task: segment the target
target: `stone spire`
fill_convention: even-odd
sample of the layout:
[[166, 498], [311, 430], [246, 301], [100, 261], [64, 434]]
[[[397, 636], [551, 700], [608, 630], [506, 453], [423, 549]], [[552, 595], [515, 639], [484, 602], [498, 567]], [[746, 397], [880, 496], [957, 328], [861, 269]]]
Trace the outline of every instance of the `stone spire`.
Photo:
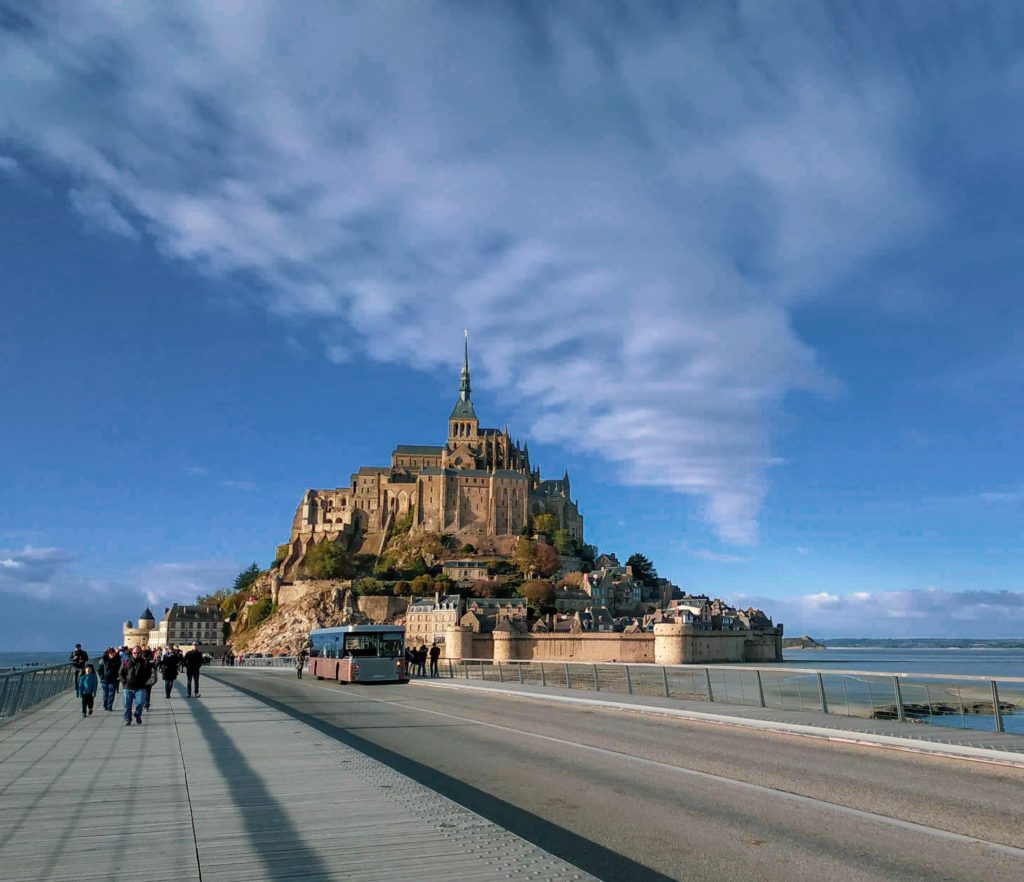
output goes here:
[[468, 355], [468, 329], [464, 329], [465, 340], [464, 345], [464, 364], [461, 372], [460, 391], [460, 399], [464, 401], [470, 401], [471, 397], [471, 392], [470, 373]]

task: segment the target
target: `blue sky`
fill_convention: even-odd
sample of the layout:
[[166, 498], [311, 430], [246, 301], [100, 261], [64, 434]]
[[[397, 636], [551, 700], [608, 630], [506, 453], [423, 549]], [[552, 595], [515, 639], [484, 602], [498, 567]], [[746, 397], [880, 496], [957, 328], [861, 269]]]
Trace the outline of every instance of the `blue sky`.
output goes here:
[[1019, 295], [1024, 224], [1024, 19], [1006, 3], [937, 10], [917, 4], [598, 4], [374, 4], [373, 9], [325, 4], [96, 4], [78, 2], [0, 11], [0, 523], [0, 649], [112, 641], [122, 620], [224, 584], [249, 560], [268, 564], [306, 487], [343, 484], [358, 465], [386, 463], [393, 443], [438, 443], [457, 387], [462, 328], [471, 328], [475, 399], [484, 422], [522, 434], [547, 475], [569, 468], [592, 542], [623, 555], [643, 549], [663, 573], [688, 588], [763, 606], [793, 634], [1016, 636], [1022, 607], [1024, 306]]

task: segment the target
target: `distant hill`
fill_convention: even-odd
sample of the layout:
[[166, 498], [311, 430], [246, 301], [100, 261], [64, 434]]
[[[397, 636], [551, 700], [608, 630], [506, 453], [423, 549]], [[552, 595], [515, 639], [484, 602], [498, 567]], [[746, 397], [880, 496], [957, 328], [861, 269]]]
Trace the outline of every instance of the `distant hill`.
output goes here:
[[795, 638], [783, 638], [783, 649], [789, 649], [823, 650], [827, 648], [825, 644], [819, 642], [807, 635], [803, 635]]
[[1018, 639], [939, 638], [835, 638], [825, 641], [828, 648], [892, 648], [923, 649], [969, 649], [974, 648], [997, 649], [1024, 649], [1024, 640]]

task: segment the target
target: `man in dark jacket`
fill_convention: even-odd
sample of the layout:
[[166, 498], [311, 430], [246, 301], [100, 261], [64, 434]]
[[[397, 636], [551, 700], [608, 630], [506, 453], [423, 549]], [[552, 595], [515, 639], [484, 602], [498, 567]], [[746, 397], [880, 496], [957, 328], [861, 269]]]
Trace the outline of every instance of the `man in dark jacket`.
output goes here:
[[120, 674], [121, 660], [118, 651], [112, 648], [108, 648], [100, 662], [97, 671], [103, 693], [103, 709], [112, 712]]
[[168, 700], [171, 696], [173, 685], [179, 673], [180, 659], [178, 655], [169, 647], [162, 657], [159, 665], [165, 689], [165, 696]]
[[82, 648], [81, 644], [76, 644], [75, 648], [71, 654], [69, 659], [74, 671], [74, 681], [76, 697], [79, 697], [79, 680], [84, 671], [85, 665], [89, 658], [88, 653]]
[[131, 722], [133, 703], [136, 725], [142, 725], [142, 716], [147, 696], [147, 686], [152, 668], [151, 663], [142, 653], [141, 648], [137, 646], [132, 648], [130, 658], [123, 664], [120, 674], [121, 682], [124, 688], [124, 718], [126, 726], [130, 726]]
[[438, 668], [438, 662], [441, 652], [440, 648], [435, 640], [432, 645], [429, 651], [430, 669], [430, 677], [439, 677]]
[[202, 653], [200, 652], [198, 643], [192, 643], [192, 649], [185, 653], [183, 660], [187, 678], [187, 687], [188, 697], [191, 697], [193, 692], [193, 682], [195, 687], [195, 697], [200, 697], [199, 688], [199, 679], [200, 669], [204, 663], [204, 659]]

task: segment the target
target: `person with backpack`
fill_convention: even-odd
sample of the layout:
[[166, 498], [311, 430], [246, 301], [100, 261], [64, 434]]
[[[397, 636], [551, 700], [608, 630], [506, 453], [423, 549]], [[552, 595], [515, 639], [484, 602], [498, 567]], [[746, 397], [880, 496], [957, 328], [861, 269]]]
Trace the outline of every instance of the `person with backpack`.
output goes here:
[[198, 642], [194, 642], [191, 649], [184, 655], [183, 660], [187, 677], [187, 691], [188, 697], [192, 697], [194, 683], [195, 689], [195, 697], [200, 697], [199, 688], [199, 683], [200, 669], [204, 663], [204, 659], [203, 655], [200, 651]]
[[103, 694], [103, 710], [113, 712], [121, 666], [121, 661], [118, 651], [113, 648], [108, 648], [99, 664], [98, 674]]
[[79, 689], [82, 705], [82, 716], [84, 717], [93, 715], [93, 709], [94, 701], [98, 688], [98, 677], [92, 664], [86, 664], [79, 682]]
[[130, 657], [121, 668], [120, 679], [124, 689], [124, 716], [125, 726], [130, 726], [134, 707], [135, 720], [137, 725], [142, 725], [142, 715], [146, 698], [146, 688], [151, 672], [151, 663], [142, 653], [141, 647], [136, 646], [131, 649]]
[[163, 654], [159, 665], [165, 689], [165, 696], [168, 700], [171, 697], [173, 685], [179, 673], [180, 665], [180, 657], [173, 649], [169, 649]]
[[79, 681], [84, 671], [85, 665], [89, 658], [88, 653], [82, 648], [81, 644], [76, 644], [69, 658], [74, 671], [74, 681], [76, 698], [80, 696]]

